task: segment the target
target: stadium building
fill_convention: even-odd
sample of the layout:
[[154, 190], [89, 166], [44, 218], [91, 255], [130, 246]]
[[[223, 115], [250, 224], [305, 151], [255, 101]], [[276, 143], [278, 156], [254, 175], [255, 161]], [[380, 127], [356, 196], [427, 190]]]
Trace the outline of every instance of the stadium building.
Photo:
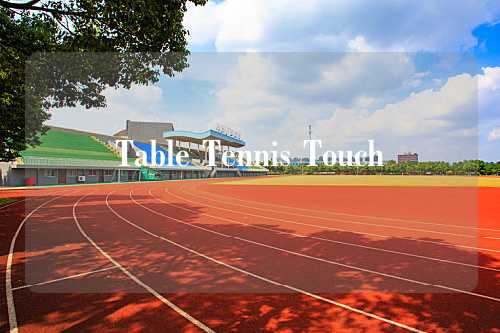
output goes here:
[[[142, 181], [149, 180], [165, 180], [219, 177], [236, 177], [266, 175], [269, 170], [260, 166], [245, 166], [227, 167], [221, 164], [222, 151], [232, 149], [237, 153], [236, 149], [244, 146], [245, 142], [238, 136], [221, 128], [211, 129], [203, 132], [175, 131], [172, 123], [127, 121], [125, 129], [113, 135], [109, 135], [51, 126], [46, 134], [41, 137], [41, 144], [21, 152], [21, 156], [14, 161], [0, 163], [0, 183], [4, 186], [41, 185]], [[152, 156], [151, 140], [157, 140], [157, 150], [162, 150], [167, 157], [171, 152], [174, 156], [180, 150], [187, 150], [190, 156], [187, 166], [181, 166], [174, 160], [174, 166], [160, 165], [153, 168], [136, 167], [134, 163], [138, 150], [145, 152], [149, 163], [158, 156]], [[202, 141], [210, 139], [221, 140], [222, 148], [216, 155], [217, 167], [207, 167], [207, 151], [201, 146]], [[120, 139], [134, 140], [134, 144], [128, 148], [129, 166], [121, 167], [121, 149], [116, 148], [115, 141]], [[173, 152], [168, 151], [166, 139], [172, 139], [175, 143]]]

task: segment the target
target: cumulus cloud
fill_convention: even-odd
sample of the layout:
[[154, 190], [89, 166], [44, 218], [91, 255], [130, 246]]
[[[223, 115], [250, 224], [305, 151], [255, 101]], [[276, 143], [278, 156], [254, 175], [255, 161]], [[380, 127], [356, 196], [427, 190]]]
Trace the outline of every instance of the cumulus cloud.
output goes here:
[[106, 108], [88, 109], [81, 107], [56, 109], [50, 110], [51, 118], [47, 123], [50, 125], [86, 130], [106, 134], [112, 134], [124, 128], [125, 124], [125, 120], [162, 121], [161, 111], [165, 107], [161, 103], [163, 93], [160, 87], [154, 86], [133, 85], [129, 90], [125, 89], [120, 89], [108, 88], [103, 93], [106, 98], [107, 104]]
[[357, 123], [358, 133], [374, 132], [385, 133], [399, 137], [408, 136], [428, 135], [434, 133], [443, 133], [450, 130], [454, 130], [463, 126], [472, 127], [477, 126], [477, 83], [475, 78], [468, 74], [462, 74], [451, 78], [438, 90], [429, 89], [418, 93], [413, 93], [405, 99], [397, 103], [387, 105], [383, 108], [376, 111], [368, 117]]
[[328, 66], [323, 70], [321, 79], [314, 84], [320, 86], [323, 93], [326, 88], [330, 91], [330, 95], [336, 100], [348, 98], [349, 102], [353, 98], [358, 97], [360, 93], [367, 95], [377, 95], [388, 90], [400, 88], [406, 81], [410, 80], [415, 72], [415, 67], [408, 54], [398, 53], [346, 53], [340, 60]]
[[[449, 78], [441, 88], [435, 90], [429, 89], [413, 94], [396, 103], [390, 103], [381, 108], [369, 113], [363, 112], [357, 109], [345, 109], [339, 110], [329, 119], [318, 124], [320, 131], [324, 133], [325, 140], [342, 145], [358, 145], [368, 139], [375, 139], [389, 155], [385, 158], [391, 158], [397, 152], [411, 149], [420, 153], [424, 159], [451, 159], [472, 158], [477, 156], [477, 78], [465, 73]], [[328, 134], [331, 128], [337, 128], [333, 134]]]
[[498, 145], [498, 141], [500, 118], [500, 67], [487, 67], [483, 69], [483, 74], [479, 76], [478, 85], [479, 83], [479, 107], [480, 111], [479, 115], [480, 123], [480, 143], [481, 157], [488, 160], [492, 160], [496, 161], [500, 160], [500, 150]]
[[217, 118], [243, 131], [251, 148], [256, 147], [264, 149], [274, 140], [286, 145], [295, 154], [302, 154], [301, 143], [307, 136], [307, 125], [312, 123], [314, 136], [339, 149], [358, 147], [369, 139], [376, 139], [388, 153], [390, 159], [397, 152], [410, 149], [420, 152], [423, 157], [429, 159], [456, 159], [477, 157], [478, 117], [478, 89], [493, 89], [489, 78], [495, 71], [486, 68], [481, 75], [462, 74], [444, 78], [442, 84], [425, 89], [407, 91], [401, 88], [416, 80], [433, 82], [432, 73], [416, 71], [410, 57], [403, 54], [382, 55], [374, 54], [345, 54], [334, 57], [327, 63], [321, 59], [318, 64], [312, 63], [304, 67], [291, 66], [301, 79], [292, 80], [289, 66], [298, 62], [289, 60], [297, 54], [265, 54], [254, 53], [237, 55], [239, 60], [226, 81], [215, 94], [220, 108]]
[[[356, 54], [335, 55], [334, 57], [314, 59], [307, 55], [247, 53], [234, 55], [238, 60], [234, 68], [229, 73], [225, 82], [215, 94], [217, 105], [221, 108], [215, 119], [242, 130], [247, 135], [249, 143], [255, 147], [262, 147], [271, 142], [271, 133], [283, 143], [287, 142], [291, 146], [300, 147], [305, 134], [305, 128], [307, 124], [316, 120], [328, 118], [338, 104], [356, 105], [365, 109], [373, 105], [375, 99], [369, 95], [383, 90], [383, 86], [378, 89], [364, 90], [366, 95], [359, 95], [364, 82], [376, 80], [373, 72], [374, 64], [383, 65], [374, 61], [360, 60]], [[345, 58], [357, 58], [351, 62], [357, 66], [347, 67]], [[376, 78], [385, 82], [383, 74]], [[338, 69], [333, 65], [339, 62]]]
[[231, 72], [226, 81], [224, 87], [216, 92], [216, 98], [224, 113], [220, 118], [232, 125], [237, 125], [242, 123], [251, 124], [263, 122], [281, 116], [285, 110], [282, 108], [286, 103], [285, 97], [272, 92], [272, 90], [278, 83], [279, 76], [276, 72], [276, 68], [270, 59], [257, 53], [249, 53], [241, 56], [235, 69]]
[[480, 108], [482, 112], [482, 116], [487, 117], [500, 117], [500, 67], [487, 67], [482, 69], [483, 71], [483, 75], [479, 76], [479, 80], [478, 82], [480, 94], [479, 96]]
[[359, 51], [386, 50], [401, 51], [439, 50], [444, 51], [458, 51], [473, 46], [476, 42], [470, 32], [476, 25], [493, 20], [500, 14], [500, 3], [488, 0], [433, 1], [419, 2], [402, 2], [387, 0], [369, 2], [358, 0], [321, 0], [299, 1], [273, 0], [227, 0], [216, 3], [210, 0], [205, 7], [190, 7], [185, 17], [185, 23], [191, 34], [190, 42], [192, 46], [211, 44], [219, 51], [246, 51], [250, 50], [265, 51], [314, 51], [325, 50], [344, 51], [348, 50]]

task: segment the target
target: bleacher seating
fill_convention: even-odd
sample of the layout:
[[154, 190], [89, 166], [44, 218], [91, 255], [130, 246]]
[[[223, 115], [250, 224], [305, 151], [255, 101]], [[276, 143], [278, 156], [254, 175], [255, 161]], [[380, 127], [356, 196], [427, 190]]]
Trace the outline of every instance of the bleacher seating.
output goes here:
[[50, 129], [46, 134], [41, 136], [41, 145], [27, 149], [20, 154], [24, 157], [65, 158], [100, 160], [119, 160], [119, 157], [105, 145], [97, 141], [89, 134], [85, 134], [76, 132], [64, 131], [54, 129]]

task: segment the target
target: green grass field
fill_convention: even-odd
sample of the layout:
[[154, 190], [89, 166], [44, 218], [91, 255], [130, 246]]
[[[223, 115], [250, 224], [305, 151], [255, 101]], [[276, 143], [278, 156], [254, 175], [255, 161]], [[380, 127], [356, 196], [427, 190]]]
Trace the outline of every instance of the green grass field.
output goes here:
[[16, 201], [15, 199], [9, 198], [0, 198], [0, 206], [3, 205], [11, 203]]
[[388, 186], [393, 187], [398, 186], [413, 187], [417, 186], [430, 187], [436, 186], [443, 187], [500, 187], [500, 177], [451, 176], [393, 176], [385, 175], [381, 176], [377, 175], [370, 176], [338, 175], [295, 175], [291, 176], [282, 176], [266, 177], [246, 179], [224, 182], [224, 184], [235, 185], [284, 185], [299, 186], [309, 185], [320, 186]]

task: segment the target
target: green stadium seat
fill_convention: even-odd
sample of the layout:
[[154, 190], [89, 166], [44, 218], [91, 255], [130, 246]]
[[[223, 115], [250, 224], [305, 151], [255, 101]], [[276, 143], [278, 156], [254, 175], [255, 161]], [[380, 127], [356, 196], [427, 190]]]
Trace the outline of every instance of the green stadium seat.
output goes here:
[[45, 135], [41, 136], [41, 145], [35, 147], [31, 147], [21, 153], [21, 157], [47, 157], [64, 158], [83, 159], [115, 161], [120, 159], [111, 149], [94, 138], [89, 134], [87, 134], [50, 129]]

